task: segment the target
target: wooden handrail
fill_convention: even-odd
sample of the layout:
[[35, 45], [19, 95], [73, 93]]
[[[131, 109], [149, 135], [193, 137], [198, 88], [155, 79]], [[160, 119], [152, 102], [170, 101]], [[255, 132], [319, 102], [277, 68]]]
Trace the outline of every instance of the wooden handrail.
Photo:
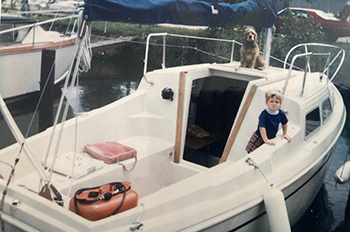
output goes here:
[[241, 127], [243, 121], [250, 106], [252, 100], [254, 96], [257, 89], [257, 85], [252, 85], [250, 89], [250, 91], [245, 101], [241, 111], [237, 120], [235, 124], [232, 132], [227, 142], [224, 150], [219, 163], [220, 164], [226, 161], [229, 154], [232, 148], [234, 142]]
[[175, 147], [174, 163], [179, 163], [180, 161], [181, 141], [182, 129], [184, 100], [184, 96], [185, 78], [185, 72], [181, 72], [180, 74], [179, 81], [178, 101], [177, 119]]

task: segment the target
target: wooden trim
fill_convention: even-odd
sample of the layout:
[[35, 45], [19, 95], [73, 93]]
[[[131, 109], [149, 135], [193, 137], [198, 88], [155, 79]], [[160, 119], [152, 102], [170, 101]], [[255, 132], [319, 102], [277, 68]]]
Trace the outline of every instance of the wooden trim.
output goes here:
[[183, 117], [184, 103], [184, 97], [185, 77], [185, 72], [181, 72], [180, 74], [179, 81], [178, 101], [177, 121], [176, 128], [175, 148], [174, 163], [179, 163], [180, 161], [181, 142], [182, 128]]
[[28, 52], [45, 49], [52, 49], [62, 47], [71, 46], [75, 44], [76, 38], [71, 39], [61, 42], [54, 42], [39, 44], [35, 44], [34, 46], [30, 45], [26, 45], [15, 47], [0, 49], [0, 55], [2, 55], [12, 53], [17, 53]]
[[255, 85], [252, 85], [249, 93], [245, 101], [241, 111], [233, 129], [233, 130], [227, 142], [221, 158], [219, 164], [220, 164], [226, 161], [230, 151], [231, 151], [231, 149], [235, 140], [240, 129], [243, 121], [249, 108], [253, 98], [257, 89], [257, 85], [253, 84]]

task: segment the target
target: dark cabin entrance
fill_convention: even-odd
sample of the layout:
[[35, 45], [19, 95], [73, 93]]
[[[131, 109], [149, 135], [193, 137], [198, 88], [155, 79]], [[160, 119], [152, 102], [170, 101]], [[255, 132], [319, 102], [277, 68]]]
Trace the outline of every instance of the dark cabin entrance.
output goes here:
[[207, 167], [211, 167], [218, 164], [235, 119], [245, 91], [248, 83], [247, 81], [232, 79], [216, 76], [208, 77], [197, 79], [192, 82], [192, 87], [189, 113], [188, 118], [186, 138], [184, 154], [183, 159]]

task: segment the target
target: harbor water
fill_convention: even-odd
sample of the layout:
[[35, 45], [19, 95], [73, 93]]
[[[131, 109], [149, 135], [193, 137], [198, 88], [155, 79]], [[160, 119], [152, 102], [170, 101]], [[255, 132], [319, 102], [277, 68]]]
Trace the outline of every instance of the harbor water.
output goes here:
[[[100, 53], [93, 58], [92, 65], [92, 69], [86, 74], [81, 74], [79, 78], [79, 86], [75, 87], [74, 91], [75, 95], [70, 103], [71, 107], [69, 117], [98, 108], [121, 98], [135, 91], [142, 76], [143, 66], [143, 54], [136, 54], [128, 52], [128, 49], [120, 48], [120, 51], [114, 55]], [[347, 115], [348, 119], [344, 129], [339, 139], [324, 183], [314, 202], [298, 223], [292, 229], [293, 232], [341, 232], [350, 231], [350, 205], [347, 213], [346, 208], [349, 195], [350, 183], [342, 185], [336, 185], [334, 178], [335, 171], [346, 161], [350, 160], [348, 153], [350, 138], [350, 128], [349, 124], [350, 112], [350, 77], [338, 77], [334, 81], [348, 79], [337, 86], [343, 96], [347, 109]], [[15, 119], [23, 134], [26, 134], [33, 115], [32, 111], [34, 107], [27, 107], [29, 103], [24, 103], [22, 112], [16, 106]], [[0, 117], [0, 148], [3, 148], [15, 142], [15, 141], [1, 115]], [[28, 133], [28, 137], [38, 132], [38, 116], [35, 115], [32, 126]]]

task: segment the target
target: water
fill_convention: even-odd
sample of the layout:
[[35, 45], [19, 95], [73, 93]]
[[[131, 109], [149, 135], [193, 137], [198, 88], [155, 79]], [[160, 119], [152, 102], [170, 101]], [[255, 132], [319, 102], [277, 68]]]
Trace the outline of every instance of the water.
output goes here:
[[[81, 112], [88, 111], [103, 106], [129, 94], [136, 90], [142, 75], [143, 63], [142, 53], [138, 54], [130, 53], [130, 50], [122, 48], [117, 54], [111, 56], [102, 54], [96, 55], [92, 63], [92, 70], [87, 74], [81, 75], [79, 79], [79, 87], [74, 88], [74, 93], [78, 92], [79, 96], [75, 96], [70, 104], [71, 108], [69, 114], [69, 118]], [[350, 183], [335, 186], [334, 175], [335, 171], [344, 163], [344, 159], [349, 149], [350, 134], [349, 119], [339, 139], [324, 183], [319, 193], [309, 209], [293, 229], [293, 232], [341, 232], [350, 231], [350, 219], [345, 220], [345, 211], [349, 193]], [[2, 117], [0, 117], [0, 149], [15, 142]], [[26, 133], [28, 125], [33, 114], [26, 111], [16, 113], [15, 119], [24, 134]], [[343, 96], [347, 109], [350, 109], [350, 89], [339, 87]], [[38, 132], [38, 118], [35, 117], [32, 129], [29, 132], [29, 136]], [[345, 85], [350, 86], [350, 79]], [[348, 110], [348, 118], [350, 118], [350, 110]], [[338, 78], [341, 79], [345, 79], [345, 77]]]

